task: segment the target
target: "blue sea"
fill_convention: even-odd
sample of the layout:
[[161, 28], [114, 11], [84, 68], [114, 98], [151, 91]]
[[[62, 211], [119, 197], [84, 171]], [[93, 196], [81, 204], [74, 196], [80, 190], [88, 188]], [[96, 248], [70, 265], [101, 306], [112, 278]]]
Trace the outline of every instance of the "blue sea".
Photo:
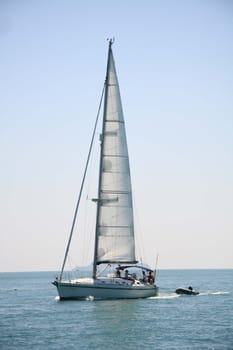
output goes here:
[[[51, 282], [56, 274], [52, 272], [6, 273], [0, 273], [0, 350], [7, 350], [35, 350], [43, 349], [47, 350], [98, 349], [134, 349], [203, 350], [207, 349], [224, 350], [233, 350], [233, 270], [160, 270], [157, 276], [157, 283], [160, 287], [159, 296], [147, 299], [103, 301], [88, 300], [84, 301], [58, 301], [57, 292]], [[175, 288], [192, 285], [194, 289], [201, 291], [198, 296], [179, 296], [174, 293]]]

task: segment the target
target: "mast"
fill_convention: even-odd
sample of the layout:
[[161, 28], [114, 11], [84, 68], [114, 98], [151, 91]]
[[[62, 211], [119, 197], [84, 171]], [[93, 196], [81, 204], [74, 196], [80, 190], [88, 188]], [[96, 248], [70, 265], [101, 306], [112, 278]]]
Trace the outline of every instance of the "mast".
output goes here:
[[[93, 277], [95, 280], [96, 276], [97, 261], [98, 241], [98, 220], [100, 208], [100, 199], [101, 183], [102, 177], [100, 176], [102, 167], [103, 153], [103, 138], [102, 136], [101, 138], [101, 143], [100, 147], [101, 147], [100, 155], [99, 174], [98, 193], [96, 218], [95, 239], [94, 255], [93, 268]], [[108, 57], [107, 62], [106, 79], [105, 77], [104, 90], [105, 90], [104, 103], [103, 119], [102, 128], [102, 135], [103, 137], [104, 132], [104, 128], [106, 117], [106, 108], [107, 104], [108, 88], [109, 68], [110, 62], [110, 56], [112, 44], [114, 43], [114, 39], [109, 39]]]

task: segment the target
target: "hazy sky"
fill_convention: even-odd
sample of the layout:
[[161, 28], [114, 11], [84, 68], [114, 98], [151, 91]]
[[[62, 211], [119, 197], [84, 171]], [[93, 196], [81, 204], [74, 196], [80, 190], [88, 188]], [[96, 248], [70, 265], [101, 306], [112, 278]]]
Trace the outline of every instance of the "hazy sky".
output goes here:
[[[0, 194], [0, 271], [58, 270], [61, 266], [83, 171], [84, 165], [105, 76], [107, 53], [107, 37], [115, 37], [113, 48], [120, 86], [127, 131], [134, 193], [137, 236], [144, 245], [141, 253], [152, 266], [159, 252], [159, 268], [233, 268], [233, 2], [229, 0], [210, 1], [206, 0], [84, 1], [73, 0], [1, 1], [0, 5], [0, 158], [1, 169]], [[75, 263], [81, 264], [79, 257], [74, 255]]]

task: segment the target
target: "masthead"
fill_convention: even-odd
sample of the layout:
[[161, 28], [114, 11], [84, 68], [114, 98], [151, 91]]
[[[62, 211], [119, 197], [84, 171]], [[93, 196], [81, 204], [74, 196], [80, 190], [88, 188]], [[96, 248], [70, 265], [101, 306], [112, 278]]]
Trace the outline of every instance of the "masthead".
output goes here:
[[110, 38], [106, 39], [109, 41], [109, 46], [111, 49], [112, 44], [115, 42], [115, 38], [113, 37], [114, 38]]

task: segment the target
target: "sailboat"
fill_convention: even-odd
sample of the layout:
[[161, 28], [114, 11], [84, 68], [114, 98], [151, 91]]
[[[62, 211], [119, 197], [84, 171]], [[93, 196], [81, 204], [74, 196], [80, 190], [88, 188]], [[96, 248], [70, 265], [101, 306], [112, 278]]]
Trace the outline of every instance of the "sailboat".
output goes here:
[[[94, 251], [93, 267], [92, 276], [69, 279], [64, 278], [64, 269], [70, 246], [88, 165], [97, 123], [96, 120], [81, 187], [70, 234], [61, 271], [52, 283], [56, 286], [60, 300], [71, 299], [125, 299], [146, 298], [158, 295], [158, 288], [155, 283], [155, 270], [137, 261], [135, 253], [135, 244], [131, 180], [125, 126], [118, 81], [112, 49], [113, 39], [110, 39], [108, 49], [107, 70], [100, 105], [104, 99], [102, 130], [100, 146], [100, 157], [98, 187], [98, 197], [94, 200], [96, 204], [96, 217]], [[101, 266], [114, 267], [114, 272], [103, 275], [99, 274], [97, 269]], [[100, 107], [96, 118], [98, 119]]]

